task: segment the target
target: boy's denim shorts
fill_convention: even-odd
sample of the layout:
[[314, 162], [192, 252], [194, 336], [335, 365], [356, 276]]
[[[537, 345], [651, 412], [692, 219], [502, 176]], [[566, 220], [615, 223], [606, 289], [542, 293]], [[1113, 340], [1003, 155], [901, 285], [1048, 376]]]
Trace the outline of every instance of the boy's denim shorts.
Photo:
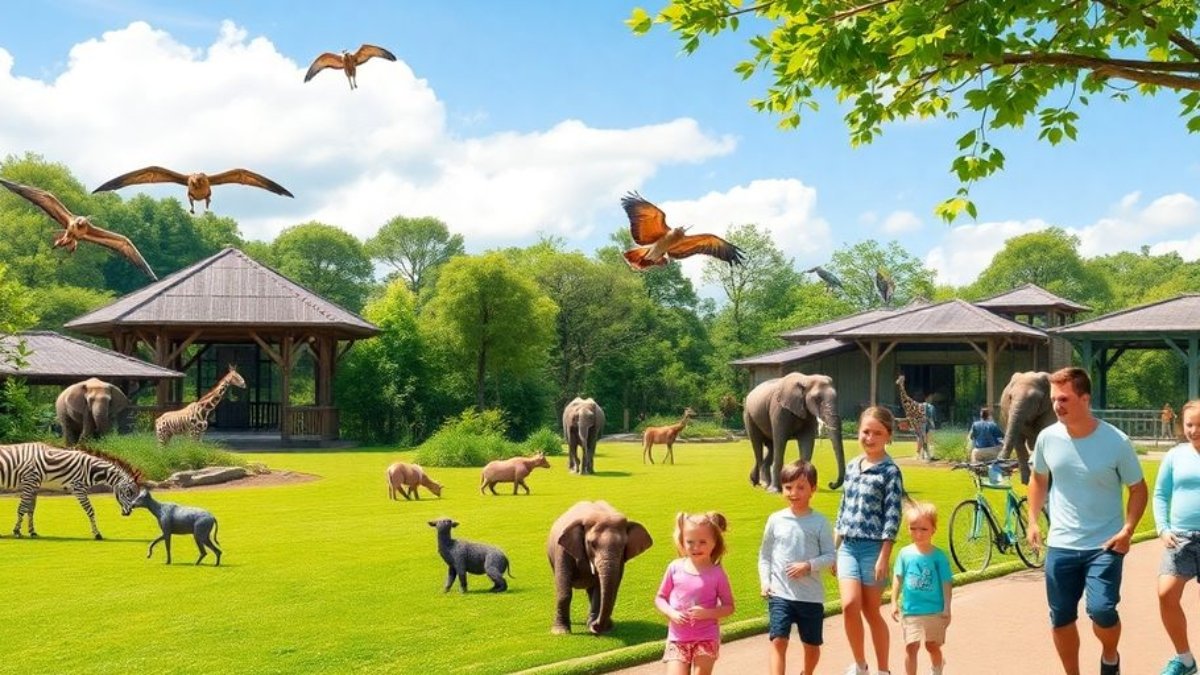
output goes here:
[[843, 539], [836, 553], [837, 575], [839, 579], [849, 579], [858, 580], [867, 586], [887, 583], [887, 578], [876, 580], [874, 574], [874, 569], [883, 545], [883, 540], [851, 538]]
[[1107, 549], [1078, 550], [1048, 547], [1045, 559], [1045, 582], [1052, 626], [1056, 628], [1069, 625], [1078, 619], [1078, 605], [1086, 590], [1086, 612], [1095, 624], [1102, 628], [1112, 627], [1119, 622], [1117, 607], [1120, 597], [1124, 555]]
[[823, 644], [823, 631], [824, 607], [822, 603], [791, 600], [772, 596], [768, 598], [769, 639], [773, 640], [778, 638], [789, 639], [793, 622], [797, 627], [801, 641], [805, 644], [818, 646]]

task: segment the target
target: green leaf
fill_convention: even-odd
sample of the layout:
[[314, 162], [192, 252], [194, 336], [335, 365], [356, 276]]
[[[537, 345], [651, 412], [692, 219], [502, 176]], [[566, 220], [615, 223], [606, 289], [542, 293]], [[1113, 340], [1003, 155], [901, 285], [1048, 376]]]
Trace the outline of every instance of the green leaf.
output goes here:
[[647, 33], [650, 29], [652, 25], [652, 18], [643, 8], [637, 7], [632, 11], [631, 15], [624, 23], [631, 29], [633, 33], [640, 35]]

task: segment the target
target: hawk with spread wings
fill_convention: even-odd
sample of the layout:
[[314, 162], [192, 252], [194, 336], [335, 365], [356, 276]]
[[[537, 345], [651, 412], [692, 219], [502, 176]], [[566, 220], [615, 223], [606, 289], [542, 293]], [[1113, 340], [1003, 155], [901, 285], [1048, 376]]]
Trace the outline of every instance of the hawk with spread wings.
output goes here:
[[623, 196], [621, 203], [629, 219], [632, 238], [639, 246], [625, 252], [624, 257], [633, 269], [642, 270], [658, 265], [666, 265], [670, 259], [684, 258], [697, 254], [706, 254], [731, 264], [742, 264], [745, 259], [743, 252], [735, 245], [715, 235], [709, 234], [687, 235], [684, 227], [669, 228], [664, 212], [635, 192]]
[[88, 217], [75, 215], [62, 204], [53, 194], [37, 188], [0, 179], [0, 184], [39, 207], [64, 228], [64, 232], [54, 241], [54, 247], [66, 247], [69, 252], [74, 252], [79, 241], [88, 241], [110, 249], [125, 257], [153, 280], [158, 278], [138, 250], [127, 237], [101, 228], [93, 224]]
[[194, 214], [194, 205], [196, 201], [203, 201], [207, 210], [210, 206], [213, 185], [230, 184], [241, 184], [261, 188], [282, 196], [293, 197], [292, 193], [277, 183], [264, 176], [242, 168], [237, 168], [211, 175], [200, 173], [184, 174], [158, 166], [150, 166], [128, 172], [108, 181], [95, 189], [93, 193], [114, 190], [131, 185], [151, 183], [176, 183], [186, 186], [190, 212]]
[[329, 52], [323, 53], [312, 62], [304, 78], [304, 82], [308, 82], [319, 72], [328, 68], [338, 68], [344, 71], [352, 90], [357, 88], [356, 77], [357, 66], [361, 65], [373, 57], [377, 57], [392, 61], [397, 60], [394, 54], [384, 48], [368, 44], [362, 44], [353, 54], [344, 49], [340, 54]]

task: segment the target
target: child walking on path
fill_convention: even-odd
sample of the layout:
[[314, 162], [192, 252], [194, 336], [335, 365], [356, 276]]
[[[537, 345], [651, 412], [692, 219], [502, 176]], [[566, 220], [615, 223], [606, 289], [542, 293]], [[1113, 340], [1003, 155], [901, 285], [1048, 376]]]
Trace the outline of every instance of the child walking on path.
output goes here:
[[846, 675], [869, 675], [864, 646], [864, 620], [869, 628], [878, 668], [877, 675], [888, 675], [889, 629], [881, 613], [882, 594], [889, 579], [889, 559], [900, 526], [903, 485], [900, 469], [886, 452], [894, 427], [894, 417], [887, 408], [871, 405], [860, 416], [858, 439], [864, 453], [847, 464], [842, 498], [835, 523], [836, 569], [843, 612], [844, 627], [855, 663], [846, 671]]
[[946, 630], [951, 620], [952, 574], [947, 555], [931, 543], [937, 528], [937, 513], [935, 505], [925, 502], [912, 504], [905, 512], [912, 543], [901, 550], [897, 556], [894, 568], [892, 604], [892, 619], [901, 623], [906, 652], [905, 663], [906, 675], [917, 675], [917, 659], [922, 642], [930, 654], [932, 675], [942, 675], [944, 663], [941, 647], [945, 642]]
[[663, 660], [667, 665], [667, 675], [710, 675], [719, 654], [720, 635], [719, 620], [733, 613], [735, 609], [729, 579], [719, 563], [725, 551], [724, 534], [727, 525], [725, 517], [716, 511], [691, 516], [683, 512], [677, 515], [674, 539], [681, 557], [669, 563], [655, 600], [656, 608], [669, 619], [668, 635]]
[[1184, 435], [1188, 442], [1177, 445], [1168, 452], [1161, 463], [1153, 494], [1153, 510], [1158, 534], [1165, 547], [1158, 575], [1158, 591], [1161, 622], [1177, 653], [1161, 671], [1162, 675], [1194, 675], [1197, 671], [1196, 661], [1189, 647], [1186, 616], [1181, 606], [1181, 596], [1187, 581], [1200, 575], [1200, 400], [1185, 403], [1181, 411]]
[[781, 473], [782, 494], [789, 506], [768, 516], [760, 549], [758, 567], [762, 594], [768, 602], [770, 653], [770, 674], [784, 675], [792, 624], [796, 624], [803, 647], [804, 669], [800, 675], [813, 675], [820, 656], [820, 646], [823, 642], [824, 590], [820, 577], [821, 571], [832, 566], [835, 557], [832, 530], [827, 517], [811, 508], [810, 501], [818, 483], [816, 466], [800, 459], [785, 466]]

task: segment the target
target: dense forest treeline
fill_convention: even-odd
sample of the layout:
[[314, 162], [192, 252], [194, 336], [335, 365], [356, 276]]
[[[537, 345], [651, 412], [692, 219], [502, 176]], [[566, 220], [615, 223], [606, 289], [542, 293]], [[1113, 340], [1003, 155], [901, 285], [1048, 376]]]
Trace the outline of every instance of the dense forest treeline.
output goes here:
[[[821, 266], [841, 279], [839, 289], [797, 269], [772, 241], [766, 230], [752, 223], [732, 225], [727, 237], [745, 251], [749, 263], [738, 267], [707, 261], [703, 280], [720, 288], [720, 300], [702, 299], [676, 264], [634, 274], [620, 254], [631, 243], [627, 228], [613, 233], [611, 243], [589, 254], [570, 250], [562, 239], [547, 237], [532, 245], [466, 255], [464, 240], [436, 219], [410, 213], [380, 224], [375, 235], [363, 242], [334, 224], [311, 222], [290, 226], [269, 242], [244, 240], [235, 219], [207, 212], [193, 217], [178, 199], [91, 193], [64, 167], [29, 154], [0, 162], [0, 176], [54, 192], [70, 209], [132, 239], [161, 278], [231, 245], [345, 308], [358, 312], [383, 330], [378, 338], [357, 343], [340, 363], [335, 386], [344, 436], [374, 443], [419, 443], [447, 419], [470, 407], [503, 409], [512, 436], [522, 438], [541, 426], [557, 427], [558, 411], [576, 394], [597, 398], [608, 412], [610, 432], [652, 414], [676, 415], [685, 407], [724, 415], [736, 427], [747, 377], [728, 362], [786, 345], [777, 334], [883, 304], [875, 288], [875, 270], [885, 269], [896, 283], [891, 307], [914, 300], [979, 299], [1031, 282], [1093, 308], [1089, 316], [1200, 290], [1200, 264], [1173, 253], [1152, 255], [1148, 248], [1092, 258], [1080, 257], [1078, 240], [1058, 227], [1010, 239], [973, 283], [961, 287], [935, 286], [933, 271], [897, 242], [866, 241], [842, 246]], [[71, 255], [51, 247], [59, 227], [29, 203], [5, 191], [0, 196], [0, 334], [36, 327], [61, 331], [64, 322], [146, 284], [145, 278], [125, 260], [88, 243]], [[1126, 353], [1110, 374], [1110, 407], [1153, 408], [1186, 395], [1182, 362], [1168, 351]]]

